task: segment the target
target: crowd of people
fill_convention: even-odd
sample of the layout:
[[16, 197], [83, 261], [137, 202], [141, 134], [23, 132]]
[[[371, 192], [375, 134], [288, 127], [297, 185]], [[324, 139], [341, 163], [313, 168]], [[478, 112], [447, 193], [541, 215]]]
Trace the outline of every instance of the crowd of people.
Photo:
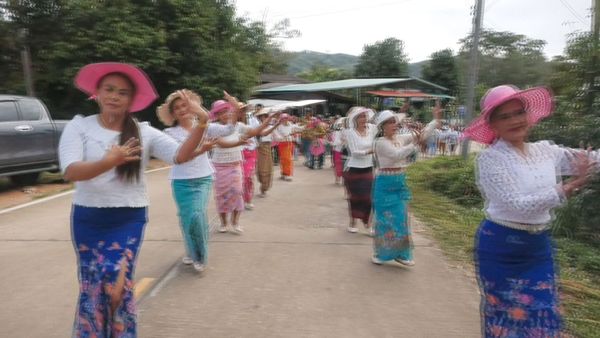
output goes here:
[[[149, 78], [136, 66], [119, 63], [97, 63], [84, 66], [75, 77], [75, 85], [97, 102], [100, 113], [86, 117], [77, 116], [65, 127], [59, 146], [61, 166], [65, 179], [75, 182], [71, 222], [73, 243], [77, 257], [80, 291], [73, 336], [93, 337], [136, 337], [136, 313], [133, 295], [133, 274], [147, 219], [148, 200], [144, 170], [151, 156], [172, 164], [170, 178], [185, 249], [183, 263], [202, 273], [207, 266], [209, 230], [207, 208], [212, 190], [220, 220], [218, 232], [243, 234], [242, 211], [254, 209], [255, 176], [258, 183], [259, 197], [266, 198], [272, 185], [275, 164], [279, 165], [280, 179], [285, 182], [293, 181], [295, 160], [302, 152], [305, 167], [316, 170], [326, 167], [325, 156], [330, 155], [335, 184], [344, 184], [348, 205], [348, 233], [358, 233], [357, 219], [373, 239], [372, 263], [379, 265], [390, 264], [415, 266], [408, 208], [411, 193], [406, 183], [406, 169], [420, 154], [430, 154], [430, 144], [435, 141], [436, 154], [454, 154], [460, 136], [455, 129], [442, 123], [442, 107], [436, 102], [432, 120], [425, 125], [410, 119], [404, 106], [399, 114], [389, 110], [377, 112], [365, 107], [352, 107], [345, 116], [329, 121], [308, 115], [301, 119], [268, 108], [246, 104], [226, 93], [207, 110], [199, 93], [184, 89], [171, 93], [156, 111], [160, 121], [168, 127], [163, 132], [133, 118], [133, 113], [147, 108], [158, 96]], [[553, 111], [551, 94], [543, 88], [521, 91], [511, 86], [499, 86], [487, 93], [482, 102], [483, 112], [464, 132], [465, 136], [490, 146], [478, 157], [479, 183], [486, 202], [486, 216], [477, 233], [476, 258], [482, 295], [482, 329], [486, 337], [532, 336], [554, 337], [560, 335], [556, 274], [548, 229], [552, 209], [586, 185], [600, 154], [555, 146], [547, 142], [526, 143], [528, 128]], [[567, 183], [556, 182], [561, 175], [573, 176]]]

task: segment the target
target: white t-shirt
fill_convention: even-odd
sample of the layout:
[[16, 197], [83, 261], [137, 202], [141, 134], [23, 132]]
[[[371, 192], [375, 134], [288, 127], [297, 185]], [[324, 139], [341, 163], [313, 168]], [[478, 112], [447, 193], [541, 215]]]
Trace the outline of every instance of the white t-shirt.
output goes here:
[[[257, 118], [250, 114], [250, 115], [247, 120], [248, 122], [248, 126], [252, 128], [258, 128], [261, 124]], [[245, 150], [249, 150], [251, 151], [256, 149], [258, 145], [256, 137], [249, 138], [250, 144], [244, 147]]]
[[[128, 182], [118, 178], [115, 168], [109, 170], [96, 177], [88, 180], [75, 182], [75, 191], [73, 199], [73, 204], [89, 207], [144, 207], [148, 205], [148, 201], [144, 171], [151, 155], [173, 165], [179, 146], [175, 140], [149, 125], [146, 121], [138, 123], [140, 131], [140, 139], [142, 147], [142, 157], [140, 169], [140, 181]], [[72, 163], [84, 161], [96, 161], [101, 160], [112, 146], [119, 144], [120, 132], [106, 129], [99, 124], [97, 115], [85, 117], [78, 115], [73, 118], [65, 127], [59, 143], [59, 159], [63, 174]]]
[[[171, 170], [170, 175], [170, 179], [189, 179], [205, 177], [213, 174], [214, 170], [208, 157], [208, 153], [203, 153], [192, 160], [185, 163], [174, 165]], [[223, 137], [233, 133], [235, 128], [235, 124], [224, 125], [217, 123], [210, 123], [205, 132], [205, 139], [212, 138]], [[175, 139], [180, 144], [184, 142], [189, 135], [189, 131], [180, 126], [175, 126], [177, 127], [168, 128], [162, 131], [168, 135]]]
[[275, 129], [273, 138], [279, 142], [294, 142], [294, 138], [293, 134], [296, 133], [301, 132], [304, 128], [292, 123], [286, 124], [281, 124]]

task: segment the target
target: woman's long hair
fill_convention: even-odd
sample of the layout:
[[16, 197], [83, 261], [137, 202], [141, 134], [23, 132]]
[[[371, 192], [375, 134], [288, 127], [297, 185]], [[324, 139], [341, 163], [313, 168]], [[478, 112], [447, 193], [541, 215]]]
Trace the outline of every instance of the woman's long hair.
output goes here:
[[[116, 167], [117, 176], [122, 180], [129, 182], [138, 182], [140, 178], [141, 161], [132, 161], [120, 165]], [[139, 140], [141, 147], [141, 140], [139, 127], [137, 121], [134, 119], [132, 114], [128, 112], [123, 123], [122, 130], [120, 136], [119, 145], [123, 145], [131, 138], [135, 138]], [[105, 78], [112, 75], [116, 75], [122, 77], [132, 87], [132, 99], [135, 95], [136, 89], [135, 85], [127, 75], [119, 72], [114, 72], [104, 75], [98, 82], [97, 88], [99, 88]], [[140, 151], [140, 156], [142, 155]]]

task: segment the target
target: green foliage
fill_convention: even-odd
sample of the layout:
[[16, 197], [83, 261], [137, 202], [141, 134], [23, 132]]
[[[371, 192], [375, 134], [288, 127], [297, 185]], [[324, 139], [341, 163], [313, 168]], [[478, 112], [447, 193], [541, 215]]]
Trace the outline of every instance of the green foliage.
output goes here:
[[[237, 96], [246, 97], [252, 87], [257, 85], [261, 71], [281, 71], [286, 69], [286, 59], [276, 39], [296, 36], [297, 32], [289, 29], [289, 22], [284, 20], [271, 29], [267, 29], [264, 24], [237, 17], [233, 2], [220, 0], [111, 0], [17, 1], [0, 2], [0, 10], [5, 13], [0, 19], [0, 40], [3, 44], [0, 55], [3, 78], [0, 88], [2, 92], [24, 94], [19, 54], [24, 43], [30, 46], [34, 73], [36, 93], [49, 107], [55, 117], [69, 118], [77, 113], [89, 113], [98, 108], [85, 101], [85, 97], [73, 87], [72, 80], [78, 69], [87, 63], [103, 61], [120, 61], [138, 65], [148, 73], [160, 95], [164, 97], [174, 90], [185, 87], [197, 91], [204, 97], [206, 104], [221, 97], [224, 89]], [[140, 114], [142, 119], [156, 121], [153, 106]], [[13, 33], [25, 28], [29, 33], [24, 37], [15, 37]]]
[[355, 75], [359, 77], [404, 77], [408, 75], [408, 65], [407, 58], [403, 50], [404, 45], [402, 41], [395, 38], [388, 38], [382, 41], [379, 41], [371, 45], [365, 45], [361, 56], [359, 62], [356, 66], [355, 71]]
[[[512, 84], [522, 88], [543, 84], [550, 71], [543, 52], [546, 42], [538, 39], [532, 39], [526, 36], [509, 32], [499, 32], [485, 29], [480, 36], [479, 83], [488, 88], [504, 84]], [[460, 40], [461, 48], [458, 56], [460, 73], [465, 74], [469, 64], [469, 53], [472, 40], [471, 34], [465, 38]]]
[[430, 60], [422, 69], [422, 78], [426, 80], [445, 87], [450, 90], [449, 94], [457, 94], [459, 87], [458, 67], [457, 67], [453, 51], [450, 49], [445, 49], [433, 53], [430, 58]]
[[482, 207], [483, 203], [475, 181], [474, 162], [474, 158], [464, 161], [461, 157], [451, 156], [446, 157], [440, 157], [420, 163], [423, 171], [422, 174], [412, 178], [413, 180], [427, 189], [450, 198], [456, 203], [465, 207]]

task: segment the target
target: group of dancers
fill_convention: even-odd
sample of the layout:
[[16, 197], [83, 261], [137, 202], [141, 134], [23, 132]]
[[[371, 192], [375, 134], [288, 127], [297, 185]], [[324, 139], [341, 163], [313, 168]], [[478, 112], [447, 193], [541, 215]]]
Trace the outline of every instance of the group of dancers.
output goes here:
[[[254, 167], [258, 164], [257, 178], [260, 183], [260, 195], [265, 197], [270, 187], [273, 173], [272, 142], [277, 140], [282, 179], [289, 182], [293, 174], [294, 136], [305, 128], [290, 122], [290, 116], [264, 109], [247, 115], [248, 106], [226, 93], [207, 110], [203, 106], [201, 97], [188, 89], [171, 93], [156, 112], [168, 129], [161, 131], [133, 118], [133, 113], [147, 108], [158, 96], [151, 81], [141, 69], [129, 64], [108, 62], [85, 65], [77, 74], [74, 84], [97, 102], [100, 113], [86, 117], [76, 116], [65, 127], [59, 145], [60, 163], [65, 179], [75, 183], [71, 217], [72, 240], [77, 257], [80, 291], [73, 335], [79, 337], [136, 337], [136, 317], [133, 276], [147, 218], [148, 197], [144, 172], [151, 156], [173, 165], [170, 176], [186, 250], [185, 262], [201, 273], [207, 264], [208, 221], [206, 209], [214, 179], [216, 203], [221, 223], [218, 231], [243, 233], [239, 215], [246, 206], [252, 204]], [[482, 114], [464, 132], [465, 136], [490, 146], [479, 155], [477, 162], [479, 186], [486, 201], [486, 218], [479, 227], [475, 252], [482, 297], [482, 332], [485, 337], [559, 337], [561, 330], [556, 274], [548, 226], [552, 210], [585, 187], [597, 167], [599, 153], [559, 147], [547, 142], [527, 143], [528, 129], [553, 111], [553, 97], [547, 89], [540, 87], [522, 91], [510, 86], [500, 86], [490, 90], [482, 100]], [[407, 211], [410, 192], [406, 184], [405, 170], [423, 144], [439, 125], [441, 109], [436, 105], [432, 121], [425, 126], [407, 122], [406, 115], [389, 111], [375, 112], [365, 107], [353, 107], [334, 129], [332, 146], [336, 177], [343, 177], [349, 202], [349, 232], [357, 233], [356, 220], [360, 220], [374, 237], [373, 263], [397, 262], [407, 266], [415, 265]], [[563, 175], [572, 176], [566, 183], [556, 179]], [[346, 162], [342, 161], [344, 148], [348, 150]]]

